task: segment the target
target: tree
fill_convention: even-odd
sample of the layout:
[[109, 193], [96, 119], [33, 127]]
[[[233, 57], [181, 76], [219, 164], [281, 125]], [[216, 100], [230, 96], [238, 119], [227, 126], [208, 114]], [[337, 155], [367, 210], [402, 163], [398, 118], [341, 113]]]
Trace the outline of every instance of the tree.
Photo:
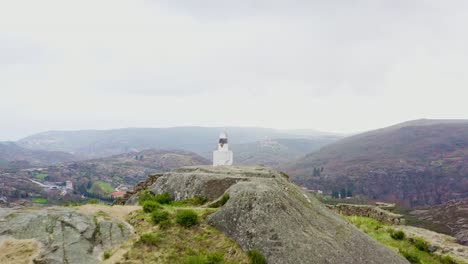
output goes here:
[[339, 192], [337, 191], [332, 191], [332, 198], [339, 198]]
[[346, 193], [347, 195], [346, 188], [345, 190], [344, 188], [340, 190], [340, 194], [341, 198], [342, 199], [346, 198]]
[[349, 187], [347, 190], [347, 195], [346, 193], [347, 197], [352, 197], [353, 195], [352, 196], [352, 191]]

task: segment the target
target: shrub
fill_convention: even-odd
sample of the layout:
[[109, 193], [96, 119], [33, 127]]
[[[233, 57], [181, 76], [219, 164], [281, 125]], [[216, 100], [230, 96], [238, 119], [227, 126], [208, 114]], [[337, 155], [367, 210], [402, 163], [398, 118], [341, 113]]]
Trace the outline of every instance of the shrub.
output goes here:
[[202, 255], [199, 255], [195, 256], [190, 256], [186, 258], [185, 264], [206, 264], [206, 260], [204, 256]]
[[458, 262], [450, 256], [448, 255], [444, 255], [446, 256], [441, 256], [440, 259], [441, 264], [458, 264]]
[[224, 254], [221, 252], [214, 252], [216, 253], [211, 253], [207, 255], [206, 260], [207, 258], [206, 264], [219, 264], [223, 263], [224, 259]]
[[96, 199], [90, 199], [92, 200], [88, 200], [87, 203], [88, 204], [97, 204], [100, 202]]
[[214, 252], [216, 253], [212, 253], [205, 255], [206, 254], [201, 254], [194, 256], [188, 256], [185, 262], [187, 264], [222, 264], [224, 260], [224, 256], [223, 253], [219, 252]]
[[158, 224], [169, 219], [169, 213], [165, 211], [157, 210], [155, 211], [153, 211], [151, 216], [154, 224]]
[[104, 256], [103, 256], [105, 260], [110, 258], [111, 257], [111, 253], [107, 251], [105, 251], [104, 254]]
[[419, 257], [409, 252], [410, 251], [402, 250], [400, 248], [399, 253], [407, 259], [410, 263], [417, 264], [421, 263]]
[[161, 238], [160, 237], [155, 235], [156, 234], [149, 233], [148, 234], [144, 234], [140, 236], [140, 238], [139, 242], [145, 244], [145, 245], [154, 246], [161, 242]]
[[390, 234], [391, 238], [392, 238], [396, 240], [403, 240], [405, 237], [405, 233], [403, 231], [399, 230], [397, 231], [392, 231]]
[[267, 264], [267, 262], [265, 258], [258, 250], [254, 249], [255, 250], [251, 250], [248, 252], [248, 256], [250, 260], [250, 264]]
[[210, 205], [209, 207], [212, 208], [217, 208], [225, 205], [229, 199], [230, 198], [229, 194], [224, 194], [222, 198], [216, 202]]
[[429, 246], [428, 242], [420, 238], [415, 238], [412, 242], [417, 249], [421, 251], [430, 252], [429, 250]]
[[144, 203], [144, 202], [153, 200], [154, 199], [154, 195], [148, 190], [143, 190], [145, 191], [141, 192], [138, 200], [139, 205], [143, 205]]
[[159, 222], [159, 226], [161, 229], [165, 229], [169, 227], [171, 225], [171, 221], [168, 219], [169, 220], [164, 220]]
[[198, 224], [199, 221], [198, 216], [196, 212], [192, 210], [181, 210], [177, 212], [176, 218], [176, 222], [181, 225], [187, 228]]
[[147, 213], [149, 213], [161, 208], [161, 206], [156, 202], [154, 201], [148, 200], [144, 202], [143, 207], [143, 211]]
[[160, 204], [170, 204], [172, 201], [172, 199], [170, 195], [168, 194], [170, 193], [164, 193], [162, 194], [156, 195], [154, 198], [154, 200]]
[[200, 196], [195, 196], [192, 198], [188, 199], [184, 201], [186, 204], [193, 205], [201, 205], [205, 204], [208, 200], [206, 197]]

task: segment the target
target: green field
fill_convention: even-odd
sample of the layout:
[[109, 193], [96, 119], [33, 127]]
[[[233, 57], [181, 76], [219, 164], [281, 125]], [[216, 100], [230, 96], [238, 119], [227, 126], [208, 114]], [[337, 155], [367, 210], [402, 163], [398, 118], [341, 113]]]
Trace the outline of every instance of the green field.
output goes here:
[[34, 203], [43, 204], [47, 204], [48, 202], [48, 200], [44, 198], [34, 197], [33, 199], [32, 197], [32, 202]]
[[33, 175], [34, 177], [39, 179], [44, 180], [47, 176], [48, 178], [48, 174], [46, 173], [40, 173], [34, 172]]
[[381, 243], [389, 247], [403, 255], [412, 263], [431, 264], [440, 264], [451, 263], [464, 264], [464, 262], [453, 259], [447, 256], [441, 257], [433, 255], [427, 251], [419, 249], [410, 239], [406, 238], [400, 239], [400, 240], [392, 238], [391, 233], [395, 232], [391, 226], [382, 223], [374, 219], [365, 217], [355, 216], [346, 216], [345, 218], [368, 235], [372, 237]]
[[115, 191], [115, 188], [109, 183], [101, 181], [97, 181], [92, 184], [94, 184], [98, 185], [103, 191], [107, 193], [111, 193]]

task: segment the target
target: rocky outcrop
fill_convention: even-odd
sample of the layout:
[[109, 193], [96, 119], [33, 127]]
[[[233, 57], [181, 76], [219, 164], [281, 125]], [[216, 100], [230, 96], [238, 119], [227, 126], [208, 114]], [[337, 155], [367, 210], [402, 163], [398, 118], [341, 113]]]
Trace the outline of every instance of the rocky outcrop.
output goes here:
[[159, 177], [150, 189], [156, 194], [167, 192], [176, 200], [186, 199], [197, 195], [215, 199], [225, 193], [229, 193], [229, 200], [220, 210], [209, 216], [209, 223], [235, 240], [245, 251], [255, 249], [261, 251], [270, 264], [335, 263], [407, 263], [407, 261], [391, 250], [373, 240], [337, 215], [326, 208], [314, 198], [300, 188], [290, 183], [285, 174], [262, 167], [219, 167], [203, 166], [178, 169]]
[[382, 209], [376, 206], [368, 205], [343, 204], [328, 207], [340, 214], [348, 216], [358, 216], [369, 217], [377, 220], [384, 223], [392, 225], [396, 225], [405, 224], [405, 220], [403, 215], [392, 213], [388, 211]]
[[406, 235], [409, 239], [421, 238], [428, 243], [428, 249], [432, 254], [441, 256], [448, 255], [457, 259], [463, 261], [463, 263], [468, 263], [468, 246], [460, 245], [454, 237], [421, 228], [410, 226], [402, 225], [394, 228], [397, 230], [402, 230]]
[[462, 199], [452, 200], [446, 203], [435, 206], [420, 209], [412, 211], [410, 214], [417, 218], [421, 221], [421, 227], [427, 227], [436, 231], [451, 235], [457, 238], [458, 242], [465, 245], [468, 245], [468, 198]]
[[[152, 175], [149, 175], [147, 179], [144, 181], [140, 182], [136, 185], [134, 187], [132, 191], [128, 191], [124, 196], [116, 199], [115, 200], [113, 204], [116, 205], [124, 205], [128, 203], [129, 204], [134, 204], [136, 200], [131, 198], [134, 196], [136, 197], [140, 191], [148, 189], [151, 185], [153, 185], [156, 180], [163, 174], [156, 174]], [[132, 200], [129, 202], [127, 201]]]
[[[73, 208], [66, 208], [52, 207], [44, 209], [22, 209], [18, 210], [0, 209], [0, 248], [11, 244], [17, 240], [30, 240], [37, 241], [40, 245], [40, 251], [34, 259], [34, 263], [99, 263], [104, 250], [117, 246], [128, 238], [132, 232], [129, 226], [121, 221], [109, 218], [103, 213], [95, 215], [87, 215], [79, 213]], [[21, 255], [21, 251], [16, 253]]]

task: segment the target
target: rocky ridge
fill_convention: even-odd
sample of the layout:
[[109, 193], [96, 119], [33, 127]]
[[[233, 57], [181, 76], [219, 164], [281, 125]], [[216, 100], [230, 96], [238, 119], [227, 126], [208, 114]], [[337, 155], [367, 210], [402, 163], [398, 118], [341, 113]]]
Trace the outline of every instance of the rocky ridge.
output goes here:
[[[78, 212], [75, 208], [52, 207], [43, 209], [22, 209], [18, 210], [6, 209], [0, 209], [0, 252], [16, 247], [20, 247], [11, 254], [0, 255], [1, 263], [76, 263], [99, 263], [105, 250], [117, 246], [130, 237], [133, 232], [131, 226], [124, 222], [110, 217], [105, 212], [100, 211], [96, 214], [87, 214], [83, 212]], [[23, 251], [25, 245], [29, 247], [28, 251]]]
[[209, 216], [208, 221], [211, 225], [222, 231], [237, 242], [244, 251], [255, 249], [259, 250], [271, 264], [308, 263], [407, 263], [407, 261], [391, 250], [373, 240], [324, 206], [313, 197], [288, 181], [287, 175], [264, 167], [221, 167], [199, 166], [178, 169], [159, 177], [149, 189], [156, 194], [167, 192], [176, 200], [181, 200], [197, 196], [204, 196], [211, 200], [217, 199], [221, 196], [228, 194], [230, 198], [221, 209]]

